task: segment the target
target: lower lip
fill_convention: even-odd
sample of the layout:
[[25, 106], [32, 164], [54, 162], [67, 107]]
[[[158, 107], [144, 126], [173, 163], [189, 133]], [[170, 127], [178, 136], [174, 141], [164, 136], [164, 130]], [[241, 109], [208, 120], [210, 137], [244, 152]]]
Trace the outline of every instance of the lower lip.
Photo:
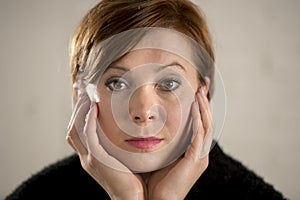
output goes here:
[[163, 139], [153, 138], [138, 138], [136, 139], [126, 140], [126, 142], [130, 145], [140, 149], [150, 149], [154, 147], [159, 144], [162, 140]]

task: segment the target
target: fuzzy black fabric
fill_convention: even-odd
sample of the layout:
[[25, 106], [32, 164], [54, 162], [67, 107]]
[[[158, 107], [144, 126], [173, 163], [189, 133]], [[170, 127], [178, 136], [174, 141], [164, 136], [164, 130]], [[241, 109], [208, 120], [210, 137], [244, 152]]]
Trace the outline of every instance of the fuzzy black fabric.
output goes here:
[[[287, 199], [270, 184], [266, 182], [260, 177], [237, 160], [224, 153], [217, 143], [210, 153], [209, 160], [209, 165], [206, 170], [194, 185], [188, 194], [185, 199], [199, 199], [203, 200], [210, 199], [217, 199], [260, 200], [274, 200]], [[46, 167], [22, 183], [13, 191], [7, 196], [5, 200], [26, 199], [26, 200], [39, 199], [86, 199], [90, 200], [97, 199], [110, 199], [106, 192], [85, 172], [81, 166], [80, 161], [78, 156], [74, 154], [63, 159]]]

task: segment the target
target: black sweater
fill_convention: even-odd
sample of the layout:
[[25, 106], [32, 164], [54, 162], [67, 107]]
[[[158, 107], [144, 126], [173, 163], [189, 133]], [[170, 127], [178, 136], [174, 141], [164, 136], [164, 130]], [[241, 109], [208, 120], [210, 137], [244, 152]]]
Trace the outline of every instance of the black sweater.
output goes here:
[[[259, 200], [259, 199], [266, 200], [273, 199], [271, 200], [287, 199], [270, 184], [266, 182], [260, 177], [239, 162], [223, 152], [217, 143], [210, 153], [209, 160], [209, 166], [194, 185], [188, 194], [185, 199], [199, 199], [203, 200], [208, 199], [235, 199], [244, 200], [248, 199]], [[82, 168], [78, 156], [74, 154], [63, 159], [46, 167], [22, 183], [10, 194], [6, 198], [6, 200], [21, 199], [31, 200], [32, 199], [85, 199], [89, 200], [98, 199], [110, 199], [106, 192]]]

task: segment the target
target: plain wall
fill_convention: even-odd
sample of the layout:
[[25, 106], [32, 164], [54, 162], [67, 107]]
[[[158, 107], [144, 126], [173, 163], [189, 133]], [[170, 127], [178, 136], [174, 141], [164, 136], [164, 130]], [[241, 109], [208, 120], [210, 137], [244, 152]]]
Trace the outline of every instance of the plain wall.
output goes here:
[[[216, 61], [225, 85], [227, 100], [227, 111], [225, 123], [219, 143], [227, 153], [238, 159], [269, 182], [290, 199], [300, 199], [298, 188], [300, 184], [300, 163], [298, 154], [300, 150], [300, 104], [300, 77], [300, 11], [300, 0], [198, 0], [197, 2], [205, 13], [213, 36], [216, 52]], [[95, 4], [96, 0], [28, 0], [24, 1], [14, 0], [0, 0], [0, 88], [1, 92], [0, 117], [0, 198], [4, 197], [25, 179], [45, 166], [73, 152], [65, 141], [66, 129], [71, 113], [71, 83], [69, 69], [68, 45], [74, 29], [85, 12]]]

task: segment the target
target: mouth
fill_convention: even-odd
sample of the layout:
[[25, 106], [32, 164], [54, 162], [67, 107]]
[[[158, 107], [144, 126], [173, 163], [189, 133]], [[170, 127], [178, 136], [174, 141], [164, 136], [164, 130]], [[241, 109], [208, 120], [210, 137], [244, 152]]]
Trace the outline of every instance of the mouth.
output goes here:
[[159, 138], [153, 137], [148, 137], [146, 138], [133, 138], [125, 140], [125, 142], [132, 146], [136, 148], [143, 149], [150, 149], [156, 146], [162, 142], [164, 140]]

